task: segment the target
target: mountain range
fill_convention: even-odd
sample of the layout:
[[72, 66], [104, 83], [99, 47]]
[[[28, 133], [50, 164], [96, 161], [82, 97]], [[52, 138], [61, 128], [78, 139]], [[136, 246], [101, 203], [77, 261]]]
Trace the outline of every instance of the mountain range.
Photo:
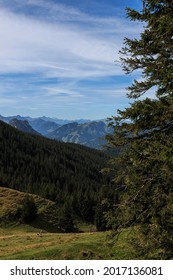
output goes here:
[[5, 117], [0, 115], [0, 120], [10, 124], [18, 129], [29, 133], [36, 134], [40, 134], [48, 138], [53, 139], [64, 142], [74, 143], [79, 144], [93, 148], [98, 149], [103, 149], [103, 147], [106, 143], [105, 136], [109, 133], [111, 133], [111, 129], [106, 124], [105, 120], [94, 121], [88, 120], [84, 120], [82, 119], [73, 121], [71, 120], [63, 120], [54, 118], [44, 117], [46, 116], [35, 118], [28, 117], [19, 116], [21, 115]]

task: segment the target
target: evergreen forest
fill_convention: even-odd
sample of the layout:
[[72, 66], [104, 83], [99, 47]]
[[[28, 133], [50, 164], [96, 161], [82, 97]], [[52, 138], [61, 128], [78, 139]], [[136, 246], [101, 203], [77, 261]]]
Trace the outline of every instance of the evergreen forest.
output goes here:
[[53, 201], [61, 208], [65, 207], [65, 211], [70, 212], [83, 221], [90, 223], [94, 223], [96, 210], [100, 201], [104, 198], [112, 201], [116, 198], [117, 194], [111, 182], [111, 177], [103, 175], [101, 171], [110, 158], [110, 156], [96, 150], [79, 145], [63, 143], [53, 140], [48, 139], [43, 137], [22, 132], [1, 121], [0, 123], [0, 186], [6, 187], [27, 193], [36, 194], [42, 197]]

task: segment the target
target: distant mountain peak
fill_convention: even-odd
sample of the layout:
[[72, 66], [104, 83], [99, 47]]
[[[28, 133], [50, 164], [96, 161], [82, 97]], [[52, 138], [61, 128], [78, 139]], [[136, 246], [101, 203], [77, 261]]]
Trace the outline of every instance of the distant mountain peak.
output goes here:
[[71, 123], [61, 126], [54, 131], [50, 133], [49, 132], [46, 136], [50, 138], [65, 142], [71, 142], [76, 143], [90, 147], [98, 149], [102, 149], [104, 147], [102, 146], [106, 144], [105, 136], [110, 132], [110, 130], [107, 126], [104, 121], [94, 121], [86, 123], [80, 124], [76, 122]]
[[22, 131], [24, 132], [31, 133], [37, 135], [41, 135], [31, 127], [27, 120], [20, 120], [16, 118], [13, 119], [12, 118], [9, 122], [9, 124], [17, 129]]

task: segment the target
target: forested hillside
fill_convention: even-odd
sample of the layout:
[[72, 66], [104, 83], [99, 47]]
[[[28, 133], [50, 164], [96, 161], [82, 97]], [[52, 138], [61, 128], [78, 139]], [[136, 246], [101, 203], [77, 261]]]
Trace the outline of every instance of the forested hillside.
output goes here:
[[110, 177], [103, 176], [100, 170], [107, 165], [108, 156], [101, 152], [88, 148], [79, 145], [62, 143], [42, 137], [21, 132], [5, 123], [0, 122], [0, 185], [25, 192], [33, 193], [52, 200], [60, 204], [68, 204], [67, 208], [71, 207], [74, 212], [82, 219], [90, 222], [94, 222], [95, 208], [100, 196], [109, 197], [113, 198], [114, 192], [110, 186]]

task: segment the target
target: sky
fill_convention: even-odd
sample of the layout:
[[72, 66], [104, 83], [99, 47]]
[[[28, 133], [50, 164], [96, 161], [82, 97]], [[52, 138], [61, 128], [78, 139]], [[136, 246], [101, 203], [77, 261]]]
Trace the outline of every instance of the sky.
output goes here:
[[142, 10], [141, 0], [18, 0], [0, 0], [0, 114], [4, 116], [18, 115], [35, 117], [44, 116], [66, 119], [98, 119], [107, 118], [116, 115], [118, 109], [123, 109], [129, 106], [129, 101], [126, 96], [128, 87], [132, 82], [137, 74], [126, 75], [122, 70], [119, 52], [123, 46], [124, 37], [133, 38], [138, 38], [142, 28], [141, 24], [132, 22], [127, 18], [125, 8], [129, 7]]

